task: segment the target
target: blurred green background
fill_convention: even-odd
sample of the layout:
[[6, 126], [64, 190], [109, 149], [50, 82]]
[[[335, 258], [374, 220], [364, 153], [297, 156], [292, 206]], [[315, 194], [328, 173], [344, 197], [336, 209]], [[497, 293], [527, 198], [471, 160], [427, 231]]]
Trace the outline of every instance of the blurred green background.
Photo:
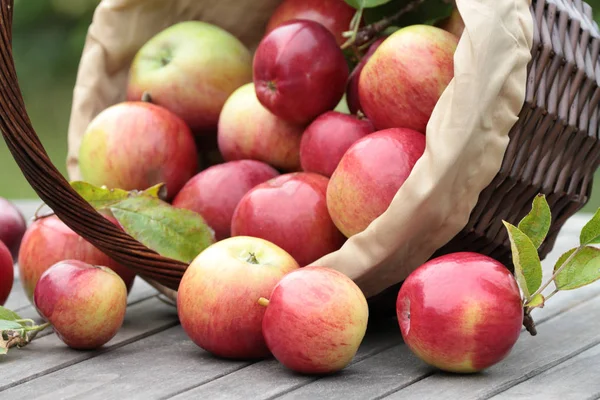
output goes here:
[[[52, 160], [62, 173], [66, 175], [65, 164], [67, 145], [67, 130], [71, 104], [72, 91], [75, 81], [78, 64], [88, 27], [92, 20], [94, 10], [100, 0], [15, 0], [13, 35], [13, 45], [15, 61], [20, 85], [30, 117], [37, 132]], [[34, 198], [36, 195], [22, 175], [8, 150], [4, 141], [0, 139], [0, 196], [12, 199]], [[596, 184], [591, 201], [586, 208], [587, 212], [600, 207], [600, 184]], [[595, 10], [596, 20], [600, 22], [600, 0], [587, 1]]]

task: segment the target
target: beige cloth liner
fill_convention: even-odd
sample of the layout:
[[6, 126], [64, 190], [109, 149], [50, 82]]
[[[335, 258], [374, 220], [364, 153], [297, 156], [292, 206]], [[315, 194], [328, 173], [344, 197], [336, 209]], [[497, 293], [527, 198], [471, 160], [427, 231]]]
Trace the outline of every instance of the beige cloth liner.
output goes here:
[[[427, 128], [427, 144], [425, 152], [387, 210], [364, 231], [350, 238], [341, 249], [313, 263], [342, 271], [356, 281], [367, 296], [372, 296], [404, 279], [465, 226], [482, 190], [490, 183], [500, 167], [509, 140], [508, 133], [517, 120], [525, 98], [527, 72], [526, 68], [531, 56], [533, 24], [529, 0], [457, 0], [457, 6], [465, 22], [465, 29], [455, 55], [455, 77], [437, 104]], [[81, 136], [90, 120], [106, 107], [123, 100], [129, 63], [142, 44], [159, 31], [179, 21], [195, 19], [217, 24], [235, 35], [253, 50], [262, 37], [268, 18], [280, 0], [103, 0], [98, 6], [86, 40], [75, 88], [68, 137], [68, 173], [71, 180], [80, 179], [77, 163], [77, 154]]]

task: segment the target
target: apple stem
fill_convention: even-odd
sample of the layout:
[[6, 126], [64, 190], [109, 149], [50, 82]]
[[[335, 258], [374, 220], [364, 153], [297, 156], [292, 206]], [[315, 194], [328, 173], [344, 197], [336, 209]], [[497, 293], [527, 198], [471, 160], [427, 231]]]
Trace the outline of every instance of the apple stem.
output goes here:
[[536, 327], [535, 322], [532, 317], [531, 317], [529, 308], [525, 308], [524, 313], [523, 324], [526, 329], [531, 335], [531, 336], [535, 336], [537, 335], [537, 331]]
[[263, 297], [260, 297], [258, 300], [258, 304], [264, 307], [267, 307], [269, 305], [270, 301], [267, 299]]
[[142, 102], [151, 103], [152, 103], [152, 98], [150, 92], [146, 91], [144, 91], [142, 95], [141, 100]]

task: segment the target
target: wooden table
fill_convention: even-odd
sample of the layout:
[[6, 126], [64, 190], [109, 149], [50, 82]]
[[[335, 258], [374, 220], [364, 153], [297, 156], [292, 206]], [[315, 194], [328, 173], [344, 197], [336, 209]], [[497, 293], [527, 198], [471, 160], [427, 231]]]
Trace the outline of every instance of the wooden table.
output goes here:
[[[221, 360], [211, 356], [193, 344], [180, 327], [175, 309], [159, 300], [155, 291], [138, 278], [129, 297], [129, 305], [124, 325], [115, 338], [100, 350], [86, 352], [70, 350], [48, 329], [25, 348], [12, 350], [0, 360], [0, 399], [33, 399], [37, 400], [76, 399], [266, 399], [419, 399], [561, 399], [600, 399], [600, 282], [581, 289], [556, 295], [543, 310], [535, 310], [533, 315], [538, 325], [538, 334], [535, 338], [524, 332], [508, 358], [481, 374], [464, 376], [441, 373], [419, 361], [403, 343], [395, 320], [368, 333], [353, 363], [341, 373], [327, 377], [309, 377], [292, 373], [273, 360], [252, 363]], [[578, 232], [590, 215], [574, 216], [564, 228], [554, 250], [544, 262], [546, 274], [559, 255], [577, 243]], [[7, 304], [27, 318], [38, 318], [17, 281]], [[29, 218], [37, 206], [38, 202], [18, 202]]]

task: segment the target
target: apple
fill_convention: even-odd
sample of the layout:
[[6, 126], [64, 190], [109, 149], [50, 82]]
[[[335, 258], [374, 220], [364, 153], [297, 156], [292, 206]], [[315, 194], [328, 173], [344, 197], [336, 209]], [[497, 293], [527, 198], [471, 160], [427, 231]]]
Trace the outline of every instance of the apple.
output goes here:
[[14, 264], [13, 259], [9, 250], [7, 246], [0, 240], [0, 306], [4, 305], [9, 296], [13, 286], [14, 276]]
[[123, 324], [127, 305], [127, 289], [122, 279], [111, 269], [101, 265], [97, 266], [77, 260], [65, 260], [51, 266], [41, 276], [35, 288], [33, 299], [34, 304], [39, 313], [52, 325], [58, 337], [68, 346], [74, 349], [83, 350], [97, 349], [105, 344], [114, 337]]
[[374, 128], [371, 122], [365, 119], [335, 111], [329, 111], [316, 118], [308, 127], [303, 134], [300, 147], [300, 160], [303, 171], [318, 173], [327, 177], [331, 176], [345, 153], [352, 144], [361, 138], [373, 132]]
[[401, 128], [392, 128], [372, 133], [355, 142], [345, 153], [331, 177], [327, 190], [327, 206], [332, 219], [336, 226], [346, 237], [350, 237], [364, 230], [374, 220], [386, 211], [397, 192], [409, 176], [415, 164], [424, 152], [426, 143], [425, 136], [419, 132], [409, 129]]
[[279, 175], [279, 172], [267, 164], [254, 160], [238, 160], [212, 166], [198, 174], [188, 181], [175, 198], [171, 204], [175, 207], [189, 209], [201, 215], [209, 226], [215, 231], [215, 236], [217, 241], [227, 238], [231, 233], [231, 220], [236, 206], [244, 195], [255, 186]]
[[454, 76], [454, 62], [453, 57], [459, 40], [450, 33], [436, 27], [425, 25], [413, 25], [398, 30], [392, 34], [378, 47], [364, 66], [359, 78], [359, 101], [364, 113], [373, 123], [377, 130], [397, 127], [408, 128], [424, 133], [434, 108], [440, 97]]
[[274, 287], [284, 275], [300, 267], [292, 256], [276, 245], [260, 238], [238, 236], [225, 239], [215, 243], [207, 248], [194, 259], [185, 272], [179, 286], [177, 298], [177, 310], [182, 327], [188, 336], [196, 345], [218, 357], [234, 359], [258, 359], [270, 357], [270, 353], [264, 341], [261, 327], [264, 310], [256, 301], [261, 297], [268, 296]]
[[9, 250], [13, 259], [17, 257], [21, 241], [26, 230], [27, 226], [24, 216], [14, 203], [4, 198], [0, 197], [0, 242], [3, 242]]
[[342, 45], [347, 39], [342, 36], [343, 32], [348, 31], [356, 10], [350, 6], [343, 0], [285, 0], [275, 9], [268, 22], [265, 34], [269, 33], [283, 23], [296, 19], [311, 20], [320, 23], [332, 33], [336, 39], [338, 45]]
[[220, 116], [218, 132], [218, 145], [223, 158], [227, 161], [246, 159], [262, 161], [278, 169], [286, 171], [296, 171], [300, 169], [299, 151], [301, 138], [305, 126], [288, 122], [276, 116], [266, 109], [257, 99], [254, 84], [250, 83], [237, 89], [227, 101]]
[[362, 113], [362, 108], [360, 104], [359, 93], [359, 81], [360, 75], [365, 65], [375, 51], [388, 36], [384, 36], [377, 39], [370, 45], [367, 51], [363, 56], [360, 61], [355, 67], [350, 74], [346, 90], [346, 99], [349, 110], [352, 114], [357, 114], [360, 110]]
[[282, 24], [263, 37], [256, 50], [253, 63], [254, 80], [257, 97], [261, 104], [274, 114], [287, 121], [298, 124], [308, 124], [319, 115], [336, 107], [344, 94], [349, 73], [349, 69], [343, 53], [332, 34], [322, 24], [309, 20], [293, 20]]
[[407, 346], [423, 361], [442, 370], [460, 373], [471, 373], [481, 371], [503, 360], [510, 352], [519, 337], [523, 320], [523, 307], [519, 288], [514, 277], [505, 266], [488, 256], [471, 252], [457, 252], [435, 258], [425, 263], [412, 272], [402, 285], [398, 294], [396, 308], [401, 333]]
[[326, 201], [326, 193], [329, 179], [319, 174], [304, 172], [297, 172], [281, 175], [256, 186], [245, 194], [238, 204], [233, 214], [231, 229], [232, 236], [248, 236], [259, 237], [278, 245], [294, 257], [301, 266], [306, 266], [323, 256], [340, 248], [346, 239], [334, 224], [328, 213]]
[[465, 27], [464, 22], [460, 13], [458, 9], [454, 7], [451, 12], [450, 16], [443, 18], [434, 25], [451, 33], [459, 38], [461, 37]]
[[153, 102], [166, 108], [181, 117], [192, 130], [200, 134], [204, 130], [216, 128], [221, 109], [227, 99], [235, 89], [252, 81], [252, 55], [242, 42], [230, 33], [219, 27], [202, 21], [185, 21], [173, 25], [163, 30], [150, 39], [140, 48], [132, 62], [127, 87], [127, 100], [134, 101], [140, 100], [145, 92], [150, 93]]
[[183, 120], [165, 108], [146, 102], [121, 102], [104, 110], [93, 119], [84, 133], [79, 151], [79, 164], [83, 180], [93, 185], [126, 190], [143, 190], [160, 183], [165, 183], [167, 191], [167, 198], [172, 199], [185, 183], [198, 171], [198, 157], [193, 135]]
[[[35, 287], [43, 273], [54, 264], [66, 260], [77, 260], [94, 265], [101, 265], [112, 269], [122, 278], [128, 291], [132, 288], [136, 274], [128, 268], [119, 264], [76, 233], [71, 229], [55, 215], [51, 215], [36, 220], [30, 225], [24, 236], [18, 258], [18, 264], [20, 275], [20, 280], [25, 292], [30, 300], [32, 300]], [[105, 217], [116, 225], [120, 226], [113, 217]]]
[[354, 357], [366, 333], [369, 313], [367, 301], [361, 290], [350, 278], [338, 271], [318, 266], [309, 266], [291, 272], [284, 276], [274, 288], [268, 299], [262, 298], [258, 302], [266, 307], [262, 323], [263, 335], [268, 348], [276, 359], [288, 368], [296, 372], [306, 374], [325, 374], [339, 371], [346, 367]]

